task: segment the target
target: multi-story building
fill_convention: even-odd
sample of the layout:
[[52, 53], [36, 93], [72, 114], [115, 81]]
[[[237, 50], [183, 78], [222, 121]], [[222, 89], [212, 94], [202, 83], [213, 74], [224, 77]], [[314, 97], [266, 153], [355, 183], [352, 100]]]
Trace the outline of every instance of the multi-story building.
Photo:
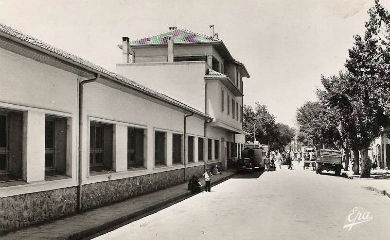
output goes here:
[[169, 31], [158, 35], [129, 42], [129, 37], [124, 37], [119, 46], [122, 50], [123, 62], [117, 65], [117, 72], [149, 87], [154, 88], [199, 110], [214, 119], [205, 126], [205, 135], [208, 139], [208, 144], [212, 151], [208, 156], [209, 161], [220, 161], [225, 168], [233, 158], [238, 156], [245, 140], [242, 129], [243, 93], [243, 78], [249, 78], [249, 73], [243, 64], [233, 58], [225, 44], [212, 33], [210, 37], [189, 31], [170, 27]]

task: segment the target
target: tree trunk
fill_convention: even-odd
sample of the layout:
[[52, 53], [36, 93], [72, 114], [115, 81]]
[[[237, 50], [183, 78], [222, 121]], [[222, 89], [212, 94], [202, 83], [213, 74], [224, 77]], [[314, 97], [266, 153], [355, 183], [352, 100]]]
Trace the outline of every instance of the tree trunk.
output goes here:
[[347, 171], [348, 171], [349, 167], [350, 156], [350, 152], [349, 148], [345, 148], [344, 151], [345, 155], [344, 162], [345, 165], [344, 170]]
[[354, 175], [358, 175], [359, 173], [359, 151], [357, 150], [353, 150], [353, 158], [354, 156], [353, 163], [353, 171]]
[[368, 156], [368, 149], [366, 148], [361, 151], [362, 155], [362, 162], [361, 177], [364, 178], [369, 178], [370, 176], [370, 174], [372, 163], [371, 159]]

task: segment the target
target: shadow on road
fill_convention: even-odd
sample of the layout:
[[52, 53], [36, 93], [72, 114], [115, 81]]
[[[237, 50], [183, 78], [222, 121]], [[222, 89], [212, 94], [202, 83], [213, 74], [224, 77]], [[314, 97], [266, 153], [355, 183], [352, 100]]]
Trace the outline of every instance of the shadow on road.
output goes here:
[[239, 179], [257, 178], [258, 178], [265, 172], [263, 171], [257, 171], [255, 172], [250, 172], [246, 173], [242, 172], [238, 172], [237, 174], [232, 177], [232, 178]]
[[333, 172], [323, 172], [317, 175], [329, 176], [336, 177], [340, 177], [344, 178], [347, 177], [342, 174], [340, 175], [335, 175], [335, 173]]

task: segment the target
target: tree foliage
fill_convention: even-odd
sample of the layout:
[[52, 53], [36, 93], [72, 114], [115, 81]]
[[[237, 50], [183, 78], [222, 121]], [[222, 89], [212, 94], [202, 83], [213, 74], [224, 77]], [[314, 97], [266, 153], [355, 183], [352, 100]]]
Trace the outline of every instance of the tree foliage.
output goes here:
[[323, 104], [318, 101], [316, 102], [307, 102], [301, 107], [297, 111], [297, 121], [299, 128], [299, 134], [298, 140], [302, 141], [304, 144], [309, 145], [320, 147], [325, 146], [329, 148], [336, 148], [340, 143], [341, 138], [338, 129], [338, 118], [336, 113], [332, 109], [328, 108]]
[[254, 135], [256, 140], [263, 144], [269, 145], [271, 150], [282, 149], [291, 142], [295, 135], [294, 130], [287, 125], [275, 122], [275, 116], [271, 114], [268, 110], [267, 106], [256, 102], [254, 107], [245, 105], [243, 109], [243, 129], [246, 134], [246, 141], [254, 142]]

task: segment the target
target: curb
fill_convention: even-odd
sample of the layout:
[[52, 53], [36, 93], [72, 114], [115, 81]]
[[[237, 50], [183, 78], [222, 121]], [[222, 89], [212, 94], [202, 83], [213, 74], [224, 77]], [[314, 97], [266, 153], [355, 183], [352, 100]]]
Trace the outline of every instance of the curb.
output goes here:
[[[98, 226], [75, 233], [73, 233], [65, 237], [64, 239], [72, 240], [83, 239], [90, 239], [99, 236], [135, 221], [152, 214], [164, 209], [168, 207], [200, 193], [191, 194], [189, 190], [187, 192], [166, 200], [153, 205], [141, 210], [105, 223]], [[215, 186], [229, 179], [237, 173], [226, 176], [211, 183], [212, 186]]]
[[380, 190], [374, 187], [368, 186], [364, 187], [362, 187], [368, 190], [373, 191], [382, 195], [386, 196], [390, 198], [390, 193], [385, 190]]

